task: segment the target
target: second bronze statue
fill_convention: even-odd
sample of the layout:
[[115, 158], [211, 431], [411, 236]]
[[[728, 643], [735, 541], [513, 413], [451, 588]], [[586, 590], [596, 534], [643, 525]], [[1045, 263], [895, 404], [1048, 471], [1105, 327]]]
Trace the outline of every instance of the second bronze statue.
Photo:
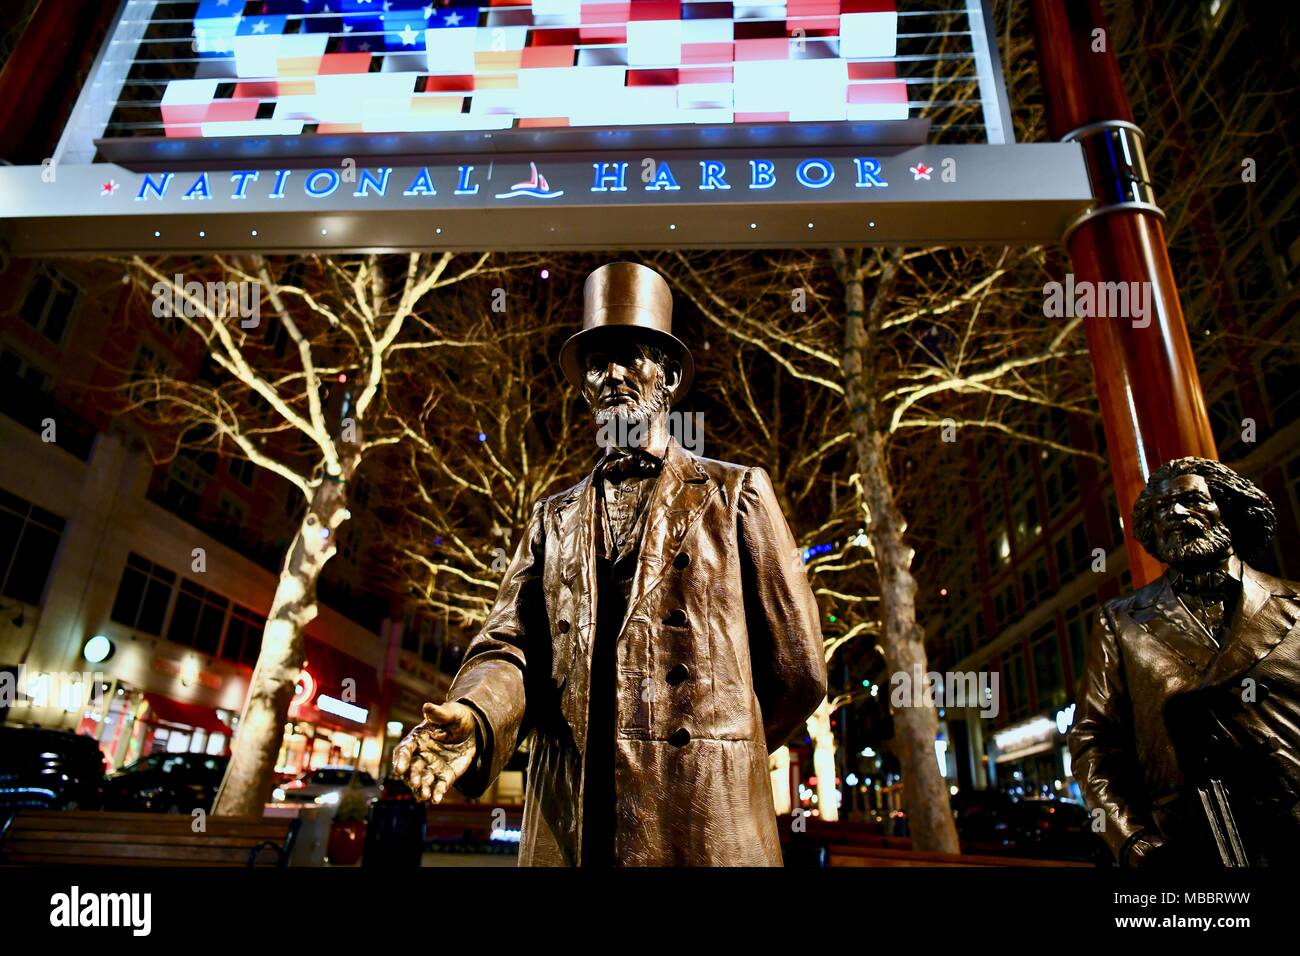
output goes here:
[[672, 293], [660, 275], [640, 264], [617, 262], [593, 271], [585, 284], [583, 329], [566, 342], [559, 359], [566, 376], [587, 400], [605, 453], [589, 475], [572, 488], [537, 502], [484, 627], [470, 645], [444, 705], [425, 704], [425, 718], [395, 749], [394, 767], [421, 799], [439, 799], [453, 783], [466, 796], [480, 795], [531, 732], [520, 865], [781, 865], [781, 854], [768, 769], [768, 754], [784, 744], [826, 695], [826, 673], [818, 612], [800, 554], [764, 469], [695, 457], [668, 435], [667, 413], [690, 385], [694, 369], [690, 352], [671, 332]]

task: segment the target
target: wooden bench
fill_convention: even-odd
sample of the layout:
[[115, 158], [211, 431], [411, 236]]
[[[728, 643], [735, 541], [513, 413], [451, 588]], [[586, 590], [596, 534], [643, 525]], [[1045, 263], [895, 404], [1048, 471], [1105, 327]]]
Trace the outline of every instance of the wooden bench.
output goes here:
[[195, 832], [190, 815], [34, 810], [22, 809], [0, 826], [0, 865], [190, 866], [221, 867], [286, 866], [300, 825], [300, 820], [229, 817], [207, 817], [205, 832]]

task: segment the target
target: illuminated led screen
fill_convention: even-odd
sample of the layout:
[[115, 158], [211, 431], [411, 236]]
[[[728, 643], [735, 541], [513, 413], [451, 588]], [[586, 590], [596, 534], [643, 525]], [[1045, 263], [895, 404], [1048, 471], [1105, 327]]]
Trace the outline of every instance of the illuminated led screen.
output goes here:
[[[154, 3], [108, 136], [229, 137], [342, 133], [425, 132], [533, 128], [899, 120], [910, 118], [908, 73], [917, 57], [900, 50], [900, 23], [909, 18], [892, 0], [787, 0], [781, 3], [645, 0], [594, 3], [577, 0], [496, 0], [478, 5], [391, 0], [203, 0], [197, 3]], [[921, 30], [937, 30], [932, 14], [920, 12], [929, 23], [914, 21]]]

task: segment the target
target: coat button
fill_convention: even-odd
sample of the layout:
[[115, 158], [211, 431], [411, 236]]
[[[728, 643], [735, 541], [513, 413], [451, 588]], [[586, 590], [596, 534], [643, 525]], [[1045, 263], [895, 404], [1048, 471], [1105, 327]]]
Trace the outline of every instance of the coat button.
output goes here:
[[673, 559], [673, 566], [679, 570], [685, 569], [690, 564], [690, 556], [685, 552], [681, 552]]
[[667, 672], [666, 679], [670, 686], [678, 686], [688, 679], [690, 675], [690, 668], [684, 663], [679, 663]]
[[690, 732], [685, 728], [678, 728], [668, 737], [668, 742], [674, 746], [679, 748], [685, 746], [690, 740]]
[[684, 626], [688, 623], [686, 614], [681, 608], [672, 610], [664, 619], [663, 623], [668, 626], [672, 626], [679, 627]]
[[571, 624], [566, 620], [560, 620], [557, 625], [558, 629], [561, 633], [566, 633], [571, 629]]

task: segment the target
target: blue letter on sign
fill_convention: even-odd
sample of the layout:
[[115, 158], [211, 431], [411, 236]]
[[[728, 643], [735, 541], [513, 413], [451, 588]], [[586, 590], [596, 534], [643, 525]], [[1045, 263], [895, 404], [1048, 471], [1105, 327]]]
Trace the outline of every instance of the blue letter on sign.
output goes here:
[[701, 181], [700, 190], [722, 189], [724, 190], [732, 188], [722, 179], [725, 173], [725, 164], [720, 161], [700, 161], [701, 171]]
[[268, 197], [270, 199], [283, 199], [285, 195], [284, 189], [287, 178], [291, 173], [291, 170], [283, 169], [277, 171], [275, 183], [272, 191]]
[[887, 187], [888, 183], [880, 179], [881, 165], [878, 160], [871, 158], [855, 158], [858, 177], [856, 187]]
[[653, 180], [646, 187], [647, 191], [675, 191], [680, 189], [671, 171], [667, 162], [660, 162]]
[[834, 169], [827, 161], [819, 159], [807, 159], [800, 163], [796, 169], [796, 177], [800, 184], [809, 188], [822, 188], [830, 184], [834, 177]]
[[146, 174], [136, 197], [137, 201], [146, 200], [151, 192], [159, 199], [163, 199], [174, 174], [170, 172], [163, 175], [161, 182], [155, 182], [151, 175]]
[[195, 181], [182, 197], [183, 200], [198, 199], [210, 199], [212, 198], [208, 173], [204, 171]]
[[479, 184], [470, 185], [470, 178], [475, 167], [472, 165], [462, 165], [458, 167], [459, 175], [457, 188], [455, 190], [455, 195], [475, 195], [479, 190]]
[[412, 182], [409, 188], [403, 192], [405, 196], [426, 195], [436, 195], [436, 190], [432, 184], [429, 172], [427, 167], [423, 167]]
[[245, 199], [249, 180], [256, 181], [259, 177], [259, 172], [254, 170], [245, 170], [232, 173], [231, 177], [231, 181], [237, 185], [231, 199]]
[[[607, 191], [626, 191], [625, 177], [627, 162], [617, 163], [593, 163], [595, 174], [594, 183], [590, 191], [596, 192]], [[614, 170], [606, 170], [610, 166], [614, 166]], [[613, 185], [605, 185], [612, 181]]]
[[750, 189], [767, 189], [775, 185], [776, 179], [774, 172], [774, 163], [770, 160], [751, 160], [751, 180]]
[[386, 195], [387, 183], [393, 168], [380, 168], [380, 176], [378, 177], [368, 169], [362, 168], [357, 190], [353, 193], [355, 197], [363, 197], [370, 194], [372, 187], [377, 190], [379, 197]]
[[[306, 192], [313, 197], [322, 198], [330, 195], [338, 188], [340, 181], [340, 176], [338, 172], [329, 168], [322, 168], [312, 172], [308, 177], [305, 186]], [[315, 184], [323, 177], [326, 179], [327, 185], [322, 188], [317, 188]]]

